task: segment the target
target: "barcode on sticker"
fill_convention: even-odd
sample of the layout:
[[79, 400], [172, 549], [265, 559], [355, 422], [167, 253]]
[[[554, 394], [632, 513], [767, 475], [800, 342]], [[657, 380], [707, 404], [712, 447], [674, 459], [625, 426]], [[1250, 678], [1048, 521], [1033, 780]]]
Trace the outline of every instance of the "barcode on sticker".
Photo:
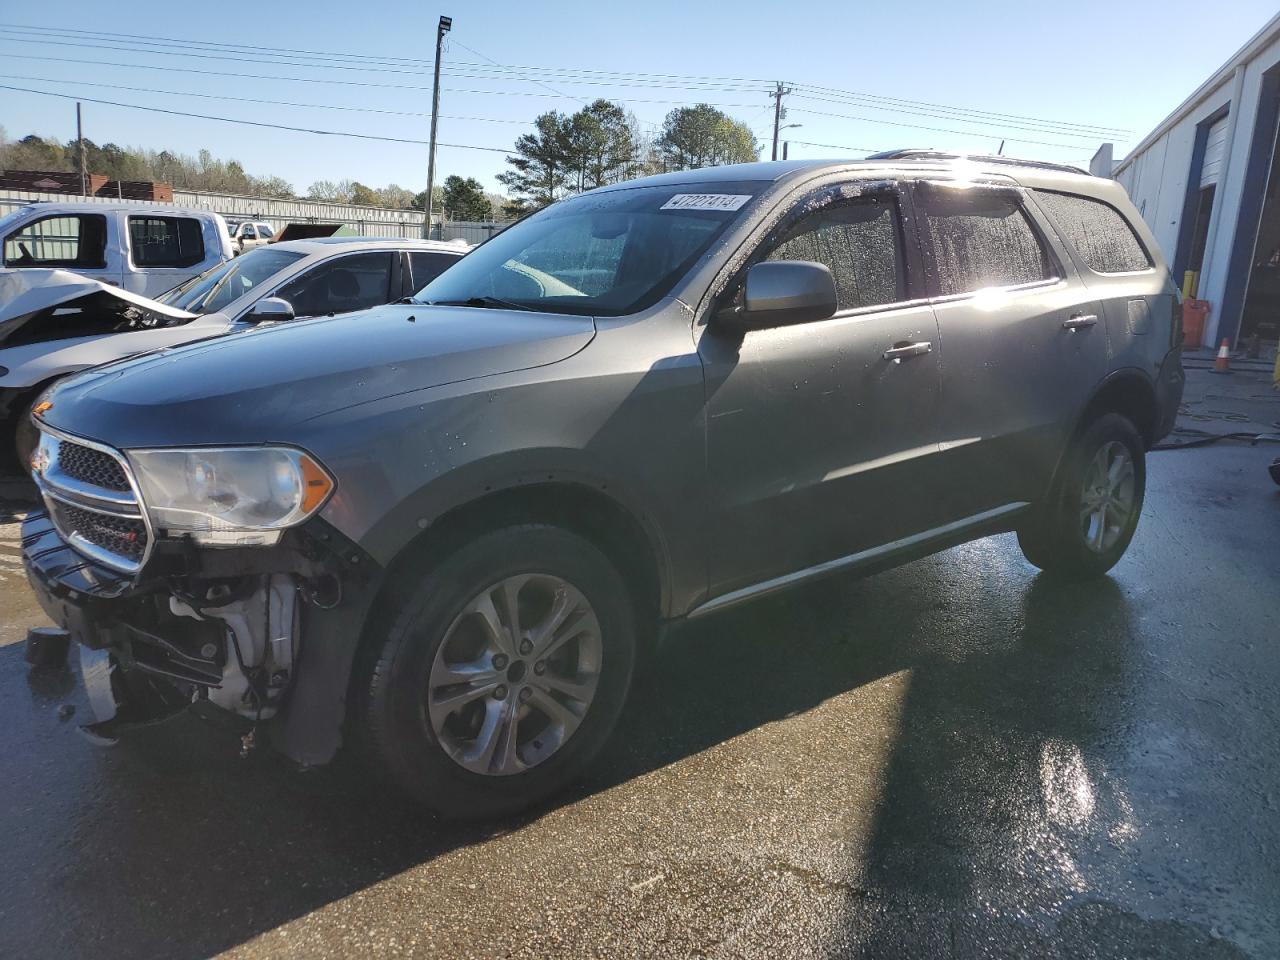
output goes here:
[[714, 194], [677, 194], [670, 198], [660, 209], [664, 210], [671, 209], [734, 211], [739, 209], [750, 199], [752, 195]]

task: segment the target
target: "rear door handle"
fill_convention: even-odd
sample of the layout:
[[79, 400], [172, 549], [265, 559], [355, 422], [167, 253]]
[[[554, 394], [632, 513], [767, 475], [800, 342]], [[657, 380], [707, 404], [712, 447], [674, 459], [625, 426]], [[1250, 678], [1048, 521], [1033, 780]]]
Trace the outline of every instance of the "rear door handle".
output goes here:
[[1062, 322], [1062, 328], [1072, 331], [1077, 329], [1090, 327], [1094, 325], [1099, 321], [1096, 315], [1077, 314]]
[[909, 358], [929, 353], [932, 348], [930, 342], [916, 342], [897, 345], [883, 353], [883, 359], [897, 363]]

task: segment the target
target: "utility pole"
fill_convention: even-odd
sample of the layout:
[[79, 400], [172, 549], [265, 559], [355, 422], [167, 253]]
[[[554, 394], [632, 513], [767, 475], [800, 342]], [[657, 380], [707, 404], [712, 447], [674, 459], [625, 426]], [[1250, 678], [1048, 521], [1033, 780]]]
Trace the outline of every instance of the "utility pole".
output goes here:
[[82, 129], [81, 103], [77, 101], [76, 108], [77, 138], [81, 195], [87, 197], [88, 176], [87, 167], [87, 156]]
[[777, 82], [775, 91], [771, 95], [775, 100], [775, 110], [771, 159], [775, 161], [778, 159], [779, 134], [781, 121], [786, 114], [782, 106], [782, 98], [791, 92], [791, 88], [784, 87], [782, 82]]
[[439, 19], [435, 52], [433, 94], [430, 132], [428, 176], [424, 208], [425, 214], [423, 229], [423, 237], [429, 240], [431, 236], [431, 222], [433, 207], [432, 198], [435, 174], [435, 162], [439, 101], [440, 74], [444, 35], [451, 30], [452, 19], [443, 15]]

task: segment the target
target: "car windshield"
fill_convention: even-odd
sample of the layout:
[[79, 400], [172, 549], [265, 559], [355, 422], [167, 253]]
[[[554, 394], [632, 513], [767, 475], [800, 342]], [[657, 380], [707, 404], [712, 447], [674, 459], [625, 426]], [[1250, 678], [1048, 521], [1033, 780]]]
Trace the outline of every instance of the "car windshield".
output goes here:
[[559, 202], [517, 224], [476, 249], [418, 292], [414, 300], [435, 305], [483, 306], [585, 315], [619, 316], [646, 308], [664, 297], [730, 223], [742, 216], [760, 185], [756, 183], [698, 183], [696, 194], [690, 186], [643, 187], [590, 194]]
[[303, 257], [302, 253], [270, 248], [259, 248], [216, 266], [180, 284], [158, 298], [159, 302], [197, 314], [215, 312], [243, 295]]

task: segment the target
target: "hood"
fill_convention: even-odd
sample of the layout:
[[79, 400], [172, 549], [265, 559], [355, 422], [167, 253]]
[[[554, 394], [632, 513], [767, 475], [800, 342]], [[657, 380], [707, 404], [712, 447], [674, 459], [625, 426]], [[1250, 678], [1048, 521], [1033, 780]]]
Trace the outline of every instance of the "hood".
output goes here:
[[590, 343], [595, 331], [593, 318], [496, 309], [392, 305], [363, 312], [278, 325], [171, 349], [85, 372], [61, 382], [45, 397], [53, 403], [43, 418], [55, 428], [119, 447], [288, 441], [290, 427], [315, 417], [382, 398], [460, 381], [550, 364], [572, 355]]
[[131, 308], [171, 321], [186, 321], [194, 318], [196, 314], [177, 309], [101, 281], [59, 269], [25, 269], [0, 272], [0, 342], [10, 332], [36, 315], [53, 308], [102, 311], [121, 314]]

